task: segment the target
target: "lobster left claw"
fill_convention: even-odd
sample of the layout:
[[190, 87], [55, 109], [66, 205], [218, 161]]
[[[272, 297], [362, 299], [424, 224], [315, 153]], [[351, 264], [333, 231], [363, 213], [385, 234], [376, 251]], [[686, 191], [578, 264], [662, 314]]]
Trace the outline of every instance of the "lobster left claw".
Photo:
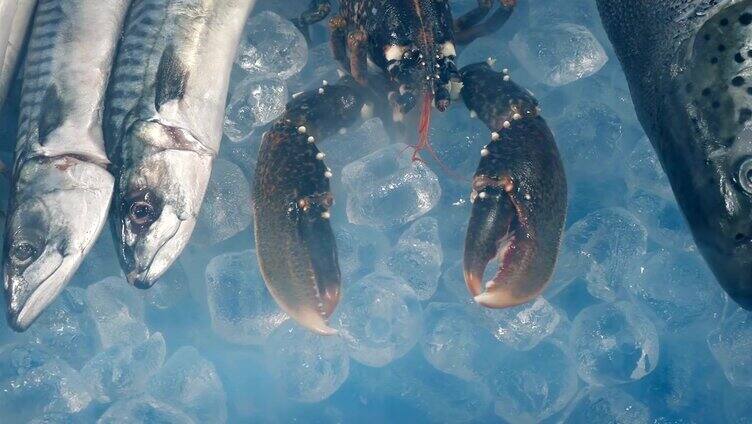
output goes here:
[[256, 170], [254, 188], [254, 227], [259, 265], [269, 291], [283, 310], [305, 327], [320, 334], [329, 335], [336, 333], [326, 322], [340, 299], [340, 276], [335, 239], [329, 221], [329, 210], [333, 201], [329, 181], [331, 174], [323, 161], [325, 155], [316, 147], [317, 143], [343, 127], [349, 126], [358, 119], [364, 101], [354, 82], [348, 79], [337, 84], [301, 94], [290, 102], [285, 113], [264, 136], [259, 152], [259, 164]]
[[[544, 120], [538, 116], [537, 102], [530, 93], [511, 82], [506, 74], [494, 72], [488, 64], [475, 64], [462, 69], [463, 88], [462, 95], [466, 105], [492, 129], [491, 141], [481, 152], [481, 160], [474, 177], [472, 194], [473, 206], [465, 243], [464, 272], [466, 282], [477, 303], [487, 307], [500, 308], [518, 305], [531, 300], [541, 293], [553, 273], [565, 221], [567, 202], [566, 181], [562, 163], [553, 137]], [[499, 269], [495, 276], [483, 286], [482, 281], [484, 272], [489, 262], [498, 257]]]

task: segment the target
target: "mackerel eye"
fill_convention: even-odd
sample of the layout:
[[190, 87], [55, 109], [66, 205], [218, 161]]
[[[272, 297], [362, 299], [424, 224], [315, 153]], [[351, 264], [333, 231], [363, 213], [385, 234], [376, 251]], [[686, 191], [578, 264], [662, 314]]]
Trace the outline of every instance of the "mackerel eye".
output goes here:
[[752, 194], [752, 157], [748, 157], [741, 162], [739, 166], [738, 174], [737, 178], [740, 186], [747, 194]]
[[142, 201], [138, 201], [131, 203], [129, 210], [129, 217], [132, 223], [142, 227], [151, 225], [156, 219], [156, 215], [154, 207], [149, 203]]
[[28, 264], [38, 257], [39, 252], [37, 248], [33, 245], [27, 241], [22, 240], [14, 244], [11, 250], [11, 256], [14, 262], [18, 265], [24, 266]]

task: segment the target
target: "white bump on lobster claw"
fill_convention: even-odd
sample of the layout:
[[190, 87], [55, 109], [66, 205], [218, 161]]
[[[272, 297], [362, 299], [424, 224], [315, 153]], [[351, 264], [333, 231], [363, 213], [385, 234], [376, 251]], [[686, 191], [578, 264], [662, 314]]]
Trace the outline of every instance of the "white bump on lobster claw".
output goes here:
[[297, 129], [300, 134], [305, 134], [307, 132], [307, 128], [304, 126], [299, 126], [298, 129]]
[[470, 118], [474, 119], [477, 118], [478, 115], [477, 114], [474, 110], [471, 110], [470, 113]]
[[326, 211], [322, 213], [321, 216], [324, 219], [330, 219], [331, 215], [330, 212]]
[[491, 135], [491, 139], [492, 141], [496, 141], [500, 139], [500, 134], [497, 132], [492, 132]]
[[318, 160], [322, 160], [324, 159], [326, 155], [322, 152], [320, 152], [316, 154], [315, 158]]
[[511, 127], [511, 122], [507, 121], [504, 121], [502, 125], [504, 127], [502, 128], [507, 128], [507, 129]]
[[307, 140], [309, 144], [310, 143], [314, 143], [315, 142], [315, 138], [313, 136], [309, 136]]
[[362, 107], [360, 112], [361, 116], [362, 119], [367, 120], [372, 118], [374, 114], [374, 106], [368, 103], [364, 103]]
[[444, 57], [455, 57], [456, 55], [456, 49], [454, 43], [450, 41], [446, 41], [441, 47], [441, 55]]
[[401, 45], [391, 45], [385, 48], [385, 57], [387, 61], [397, 61], [402, 59], [404, 54], [408, 47]]
[[480, 153], [482, 157], [485, 157], [489, 155], [490, 153], [489, 149], [483, 148]]
[[513, 121], [514, 120], [518, 120], [522, 119], [522, 115], [518, 113], [514, 113], [512, 116]]

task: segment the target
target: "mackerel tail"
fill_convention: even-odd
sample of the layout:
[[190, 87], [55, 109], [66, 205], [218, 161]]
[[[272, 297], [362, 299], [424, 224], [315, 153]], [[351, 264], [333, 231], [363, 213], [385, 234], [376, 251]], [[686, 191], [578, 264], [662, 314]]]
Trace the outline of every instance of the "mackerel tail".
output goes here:
[[38, 4], [22, 74], [23, 80], [10, 212], [7, 222], [6, 241], [3, 258], [4, 284], [10, 326], [19, 331], [25, 330], [58, 295], [73, 275], [99, 235], [105, 223], [113, 189], [114, 179], [106, 168], [108, 164], [102, 132], [101, 109], [120, 31], [128, 6], [128, 0], [42, 0]]
[[193, 231], [220, 142], [230, 72], [241, 33], [255, 0], [135, 0], [130, 8], [106, 100], [105, 111], [105, 137], [115, 179], [115, 191], [111, 216], [111, 222], [120, 262], [129, 282], [139, 288], [150, 288], [178, 257], [188, 242]]
[[626, 74], [638, 116], [655, 149], [668, 176], [679, 204], [689, 224], [698, 247], [723, 288], [743, 308], [752, 310], [752, 0], [702, 1], [670, 0], [597, 0], [601, 17]]

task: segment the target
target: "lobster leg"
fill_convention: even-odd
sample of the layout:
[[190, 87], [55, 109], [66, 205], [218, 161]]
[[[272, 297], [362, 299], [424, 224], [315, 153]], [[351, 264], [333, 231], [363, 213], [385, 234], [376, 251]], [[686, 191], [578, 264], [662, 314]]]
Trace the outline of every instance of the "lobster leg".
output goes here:
[[[491, 130], [491, 141], [481, 152], [481, 159], [473, 180], [473, 207], [465, 241], [464, 262], [464, 276], [469, 289], [477, 302], [487, 307], [498, 308], [514, 306], [531, 300], [543, 290], [553, 271], [564, 226], [567, 202], [566, 181], [562, 163], [552, 135], [545, 122], [538, 114], [537, 101], [525, 90], [515, 84], [504, 74], [493, 71], [489, 65], [482, 63], [467, 66], [460, 71], [464, 85], [461, 95], [465, 103]], [[494, 257], [499, 258], [499, 270], [493, 278], [483, 286], [482, 281], [485, 268]]]
[[478, 0], [478, 6], [454, 20], [454, 31], [463, 31], [482, 22], [485, 17], [489, 14], [493, 4], [493, 0]]
[[321, 334], [334, 334], [334, 330], [327, 325], [326, 320], [334, 310], [340, 298], [340, 273], [334, 236], [329, 221], [329, 209], [333, 202], [329, 180], [331, 173], [323, 162], [324, 154], [316, 147], [316, 142], [324, 139], [341, 128], [354, 124], [359, 118], [364, 102], [363, 90], [350, 78], [337, 84], [301, 94], [288, 103], [286, 112], [264, 136], [260, 149], [253, 190], [254, 206], [254, 225], [257, 253], [261, 272], [269, 290], [282, 309], [304, 326]]
[[490, 12], [486, 7], [487, 1], [480, 0], [478, 8], [459, 18], [455, 22], [455, 41], [461, 45], [466, 45], [478, 38], [492, 34], [501, 28], [507, 21], [512, 14], [518, 0], [500, 0], [500, 7], [484, 20], [482, 19]]
[[338, 15], [331, 18], [329, 22], [330, 34], [330, 45], [335, 59], [343, 69], [348, 70], [350, 69], [350, 63], [347, 50], [347, 23], [344, 17]]
[[331, 11], [331, 4], [330, 0], [311, 0], [308, 7], [301, 15], [301, 16], [292, 20], [293, 24], [301, 31], [308, 42], [310, 43], [310, 33], [309, 28], [310, 26], [323, 20], [328, 16]]

